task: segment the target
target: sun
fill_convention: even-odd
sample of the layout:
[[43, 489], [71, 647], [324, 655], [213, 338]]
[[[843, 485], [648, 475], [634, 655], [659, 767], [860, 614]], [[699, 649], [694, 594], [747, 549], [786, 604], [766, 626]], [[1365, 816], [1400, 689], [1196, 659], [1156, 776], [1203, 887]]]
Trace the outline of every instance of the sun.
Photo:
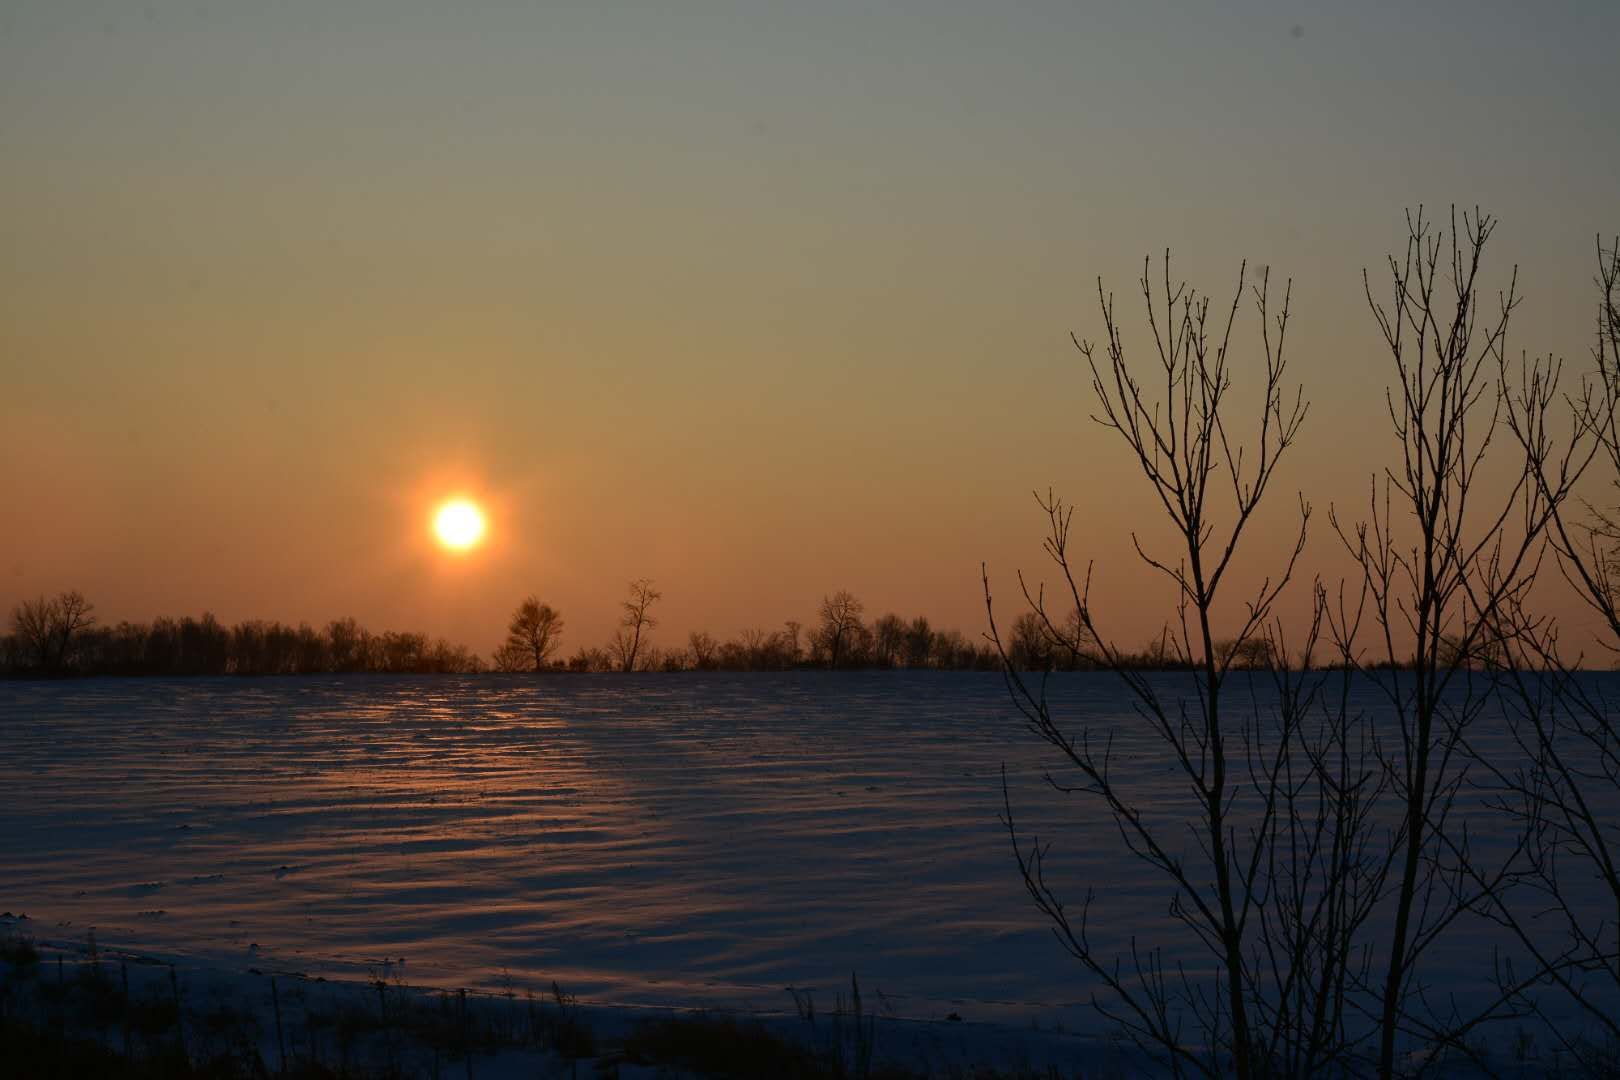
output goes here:
[[478, 545], [483, 538], [486, 528], [485, 517], [480, 508], [470, 500], [459, 498], [443, 503], [436, 512], [433, 521], [433, 530], [441, 545], [453, 551], [466, 551]]

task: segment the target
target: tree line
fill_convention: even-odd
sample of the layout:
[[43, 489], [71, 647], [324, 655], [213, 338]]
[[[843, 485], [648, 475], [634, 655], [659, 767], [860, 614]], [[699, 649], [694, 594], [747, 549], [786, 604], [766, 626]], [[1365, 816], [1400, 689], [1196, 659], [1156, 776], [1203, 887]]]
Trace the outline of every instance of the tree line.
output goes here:
[[[558, 610], [531, 595], [512, 614], [506, 640], [492, 657], [492, 668], [502, 672], [564, 672], [781, 671], [799, 669], [922, 669], [961, 671], [1001, 671], [1009, 662], [1020, 670], [1082, 671], [1101, 667], [1075, 612], [1071, 614], [1068, 633], [1057, 633], [1032, 612], [1015, 619], [1005, 654], [989, 636], [974, 640], [955, 629], [936, 629], [924, 615], [907, 618], [891, 611], [867, 622], [864, 603], [848, 589], [823, 596], [814, 624], [789, 619], [776, 628], [753, 627], [724, 642], [704, 630], [692, 630], [681, 645], [658, 645], [651, 636], [659, 621], [651, 609], [663, 596], [648, 578], [630, 582], [618, 625], [605, 646], [582, 645], [565, 658], [562, 654], [563, 618]], [[1141, 668], [1177, 669], [1187, 666], [1162, 640], [1154, 639], [1140, 651], [1120, 653], [1126, 662]]]
[[124, 621], [105, 626], [97, 621], [94, 605], [76, 590], [20, 603], [13, 609], [10, 633], [0, 637], [0, 673], [15, 676], [132, 676], [285, 675], [331, 673], [467, 673], [482, 670], [481, 658], [464, 647], [418, 632], [371, 632], [351, 617], [334, 620], [320, 628], [262, 620], [247, 620], [228, 626], [212, 615], [157, 618], [148, 624]]
[[[349, 616], [316, 626], [257, 619], [226, 625], [210, 613], [103, 625], [90, 601], [77, 590], [21, 602], [12, 609], [9, 632], [0, 636], [0, 675], [15, 677], [110, 676], [255, 676], [364, 673], [411, 674], [677, 672], [897, 669], [998, 672], [1007, 661], [1021, 670], [1083, 671], [1102, 666], [1075, 613], [1056, 631], [1031, 612], [1021, 616], [1010, 626], [1005, 660], [992, 640], [934, 627], [926, 616], [905, 617], [892, 612], [867, 620], [863, 601], [845, 589], [824, 596], [811, 625], [790, 619], [775, 627], [753, 627], [723, 641], [705, 630], [692, 630], [681, 643], [663, 644], [653, 638], [659, 623], [654, 607], [664, 596], [648, 578], [630, 582], [618, 625], [603, 645], [580, 644], [571, 654], [563, 654], [565, 623], [559, 610], [531, 595], [512, 612], [505, 641], [487, 659], [463, 646], [419, 632], [372, 632]], [[1161, 636], [1118, 658], [1142, 669], [1184, 669], [1187, 665]], [[1268, 659], [1252, 642], [1243, 644], [1237, 666], [1262, 667]]]

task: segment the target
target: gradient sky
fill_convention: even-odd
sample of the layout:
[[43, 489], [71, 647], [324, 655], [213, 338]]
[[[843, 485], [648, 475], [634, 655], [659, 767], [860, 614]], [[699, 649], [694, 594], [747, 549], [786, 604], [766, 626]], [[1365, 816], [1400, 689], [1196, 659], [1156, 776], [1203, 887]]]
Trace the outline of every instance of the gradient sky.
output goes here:
[[[0, 1], [0, 603], [76, 586], [111, 620], [190, 612], [423, 629], [487, 651], [519, 598], [534, 591], [565, 613], [565, 651], [606, 638], [627, 579], [651, 576], [665, 592], [660, 642], [810, 617], [823, 593], [849, 587], [876, 613], [892, 609], [978, 632], [981, 559], [1008, 590], [1016, 568], [1039, 570], [1042, 519], [1028, 492], [1051, 485], [1080, 505], [1082, 547], [1099, 561], [1103, 618], [1127, 642], [1148, 636], [1166, 612], [1129, 551], [1129, 528], [1156, 520], [1123, 448], [1089, 422], [1090, 389], [1067, 335], [1098, 336], [1095, 277], [1107, 279], [1143, 346], [1133, 289], [1143, 254], [1172, 247], [1184, 276], [1221, 296], [1244, 258], [1295, 279], [1292, 370], [1317, 405], [1257, 538], [1256, 557], [1277, 550], [1298, 488], [1322, 510], [1307, 560], [1337, 574], [1324, 510], [1354, 505], [1390, 449], [1381, 397], [1386, 373], [1359, 276], [1404, 242], [1403, 207], [1477, 203], [1499, 216], [1492, 282], [1518, 263], [1524, 298], [1509, 347], [1586, 360], [1596, 233], [1620, 231], [1620, 145], [1613, 107], [1620, 4], [696, 3]], [[459, 490], [489, 504], [492, 542], [473, 558], [448, 559], [427, 541], [432, 502]]]

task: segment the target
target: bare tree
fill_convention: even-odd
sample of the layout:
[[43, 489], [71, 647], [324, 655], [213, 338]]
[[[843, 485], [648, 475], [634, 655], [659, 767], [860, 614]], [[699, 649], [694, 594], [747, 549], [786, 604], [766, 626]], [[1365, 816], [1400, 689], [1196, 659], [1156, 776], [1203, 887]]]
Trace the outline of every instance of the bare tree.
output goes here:
[[[1592, 356], [1595, 370], [1583, 386], [1582, 398], [1572, 403], [1580, 430], [1589, 435], [1604, 462], [1611, 499], [1620, 493], [1620, 236], [1615, 237], [1612, 247], [1605, 251], [1600, 237], [1597, 249], [1599, 299]], [[1564, 574], [1575, 586], [1578, 594], [1606, 624], [1611, 639], [1603, 644], [1620, 655], [1620, 511], [1585, 500], [1586, 520], [1563, 513], [1561, 502], [1554, 523], [1556, 548]], [[1534, 444], [1541, 433], [1533, 427], [1533, 416], [1515, 417], [1514, 429], [1523, 442]], [[1564, 477], [1548, 474], [1540, 477], [1543, 488], [1552, 489]], [[1556, 382], [1556, 375], [1545, 381]]]
[[[1402, 814], [1389, 854], [1394, 909], [1377, 992], [1380, 1077], [1394, 1076], [1400, 1035], [1470, 1053], [1464, 1036], [1499, 1010], [1508, 1011], [1522, 983], [1505, 988], [1503, 997], [1472, 1016], [1432, 1010], [1421, 974], [1423, 956], [1466, 912], [1506, 902], [1524, 840], [1488, 866], [1454, 822], [1453, 803], [1469, 778], [1468, 732], [1492, 703], [1496, 683], [1480, 670], [1500, 657], [1498, 613], [1519, 606], [1534, 583], [1546, 530], [1576, 477], [1547, 488], [1536, 479], [1552, 450], [1550, 441], [1528, 441], [1497, 456], [1492, 441], [1502, 422], [1542, 431], [1553, 395], [1538, 381], [1518, 405], [1510, 391], [1505, 339], [1516, 302], [1516, 269], [1507, 288], [1488, 306], [1478, 280], [1495, 221], [1486, 214], [1452, 214], [1449, 227], [1436, 233], [1420, 209], [1409, 215], [1405, 256], [1388, 258], [1388, 291], [1376, 291], [1364, 273], [1364, 291], [1395, 370], [1387, 401], [1399, 459], [1374, 482], [1369, 521], [1348, 528], [1334, 512], [1331, 524], [1360, 570], [1360, 610], [1370, 611], [1382, 673], [1368, 673], [1395, 721], [1381, 751], [1382, 767]], [[1344, 610], [1329, 615], [1332, 633], [1347, 664], [1366, 667], [1358, 636], [1359, 619]], [[1506, 466], [1505, 483], [1497, 494], [1498, 462]]]
[[[1039, 500], [1051, 527], [1045, 544], [1097, 660], [1121, 676], [1141, 714], [1186, 779], [1191, 804], [1171, 811], [1110, 766], [1110, 733], [1068, 729], [1050, 709], [1043, 686], [1028, 683], [996, 628], [987, 572], [985, 594], [991, 630], [1015, 702], [1033, 732], [1055, 749], [1071, 775], [1047, 777], [1056, 790], [1095, 799], [1112, 815], [1126, 849], [1165, 877], [1173, 892], [1172, 913], [1201, 941], [1218, 973], [1212, 988], [1165, 964], [1157, 949], [1133, 950], [1130, 973], [1094, 950], [1086, 927], [1091, 893], [1076, 915], [1046, 880], [1047, 845], [1019, 833], [1004, 782], [1005, 821], [1025, 887], [1066, 949], [1108, 988], [1112, 1001], [1098, 1006], [1174, 1072], [1220, 1076], [1230, 1067], [1242, 1080], [1271, 1073], [1284, 1061], [1294, 1076], [1346, 1063], [1354, 1045], [1343, 1024], [1355, 938], [1377, 894], [1364, 857], [1367, 818], [1365, 770], [1338, 726], [1308, 739], [1303, 718], [1317, 705], [1322, 685], [1295, 679], [1279, 664], [1278, 709], [1243, 712], [1227, 700], [1232, 658], [1255, 638], [1269, 638], [1279, 659], [1287, 653], [1271, 614], [1303, 548], [1310, 509], [1301, 499], [1295, 542], [1284, 564], [1238, 604], [1220, 604], [1240, 543], [1307, 411], [1301, 393], [1284, 393], [1290, 289], [1274, 314], [1267, 273], [1250, 289], [1243, 268], [1226, 318], [1212, 317], [1208, 299], [1172, 282], [1166, 254], [1162, 291], [1156, 293], [1147, 264], [1140, 282], [1154, 350], [1156, 394], [1129, 361], [1112, 298], [1097, 284], [1107, 343], [1074, 340], [1090, 371], [1101, 424], [1121, 437], [1174, 528], [1174, 553], [1155, 554], [1137, 537], [1137, 553], [1174, 588], [1180, 621], [1169, 648], [1193, 670], [1192, 695], [1172, 700], [1099, 631], [1088, 568], [1076, 567], [1069, 549], [1072, 510], [1051, 495]], [[1227, 400], [1233, 327], [1246, 295], [1257, 309], [1263, 390], [1247, 447], [1233, 432]], [[1079, 639], [1026, 583], [1022, 591], [1047, 640]], [[1238, 631], [1223, 654], [1214, 627], [1229, 609]], [[1190, 828], [1199, 849], [1190, 861], [1171, 836]], [[1204, 1030], [1201, 1045], [1184, 1041], [1180, 1025], [1189, 1016]], [[1165, 813], [1180, 815], [1173, 828], [1161, 824]], [[1287, 843], [1292, 859], [1275, 855]]]
[[94, 607], [77, 589], [61, 593], [57, 598], [58, 616], [56, 631], [56, 664], [59, 670], [70, 662], [72, 647], [76, 637], [81, 632], [95, 625]]
[[928, 619], [923, 616], [917, 616], [908, 625], [906, 630], [904, 663], [909, 667], [925, 667], [929, 664], [933, 648], [934, 633]]
[[747, 670], [770, 670], [778, 667], [777, 656], [780, 645], [780, 635], [761, 628], [745, 628], [739, 635], [733, 654], [737, 659], [740, 666]]
[[1008, 648], [1008, 659], [1017, 669], [1029, 671], [1044, 671], [1053, 665], [1053, 647], [1055, 639], [1048, 631], [1044, 620], [1035, 612], [1027, 611], [1020, 614], [1013, 620]]
[[848, 590], [840, 590], [824, 598], [820, 610], [820, 624], [812, 636], [812, 643], [826, 658], [829, 668], [836, 669], [849, 651], [852, 642], [864, 628], [861, 619], [863, 604]]
[[529, 670], [537, 672], [545, 670], [551, 655], [559, 646], [564, 625], [560, 614], [548, 604], [542, 603], [532, 594], [521, 603], [512, 616], [506, 641], [495, 657], [496, 666], [502, 670], [518, 670], [514, 665], [520, 655], [530, 660]]
[[340, 672], [363, 671], [366, 664], [366, 642], [369, 635], [352, 616], [341, 619], [333, 620], [328, 624], [326, 635], [332, 670]]
[[658, 625], [657, 619], [650, 615], [650, 607], [663, 597], [648, 578], [640, 578], [629, 583], [629, 598], [621, 603], [624, 613], [609, 649], [622, 671], [629, 672], [636, 670], [637, 657], [643, 643], [643, 636]]
[[[1525, 826], [1529, 902], [1518, 906], [1493, 896], [1495, 920], [1512, 934], [1559, 997], [1593, 1025], [1600, 1038], [1594, 1041], [1558, 1022], [1538, 1001], [1527, 1001], [1559, 1049], [1592, 1076], [1614, 1075], [1613, 1047], [1620, 1044], [1620, 1019], [1612, 1008], [1620, 976], [1620, 827], [1611, 810], [1620, 794], [1620, 713], [1600, 685], [1581, 675], [1582, 653], [1566, 654], [1556, 621], [1532, 613], [1524, 591], [1513, 591], [1485, 613], [1493, 648], [1502, 656], [1500, 680], [1511, 733], [1523, 763], [1510, 768], [1478, 754], [1475, 758], [1497, 781], [1496, 809]], [[1599, 295], [1593, 365], [1576, 392], [1565, 395], [1572, 427], [1563, 449], [1556, 452], [1547, 413], [1560, 396], [1561, 365], [1550, 360], [1522, 363], [1515, 386], [1500, 391], [1507, 400], [1506, 423], [1529, 464], [1537, 499], [1550, 515], [1549, 539], [1563, 577], [1604, 623], [1598, 643], [1612, 655], [1620, 654], [1620, 617], [1617, 611], [1615, 543], [1620, 540], [1615, 513], [1570, 495], [1575, 485], [1593, 464], [1613, 491], [1620, 483], [1620, 238], [1606, 251], [1599, 237], [1597, 285]], [[1498, 974], [1504, 993], [1511, 991], [1523, 977], [1509, 970]]]
[[877, 666], [886, 668], [897, 666], [904, 658], [906, 627], [905, 621], [898, 615], [891, 613], [880, 617], [873, 623], [873, 661]]
[[703, 631], [691, 631], [688, 638], [688, 650], [693, 668], [697, 670], [711, 670], [716, 666], [719, 644], [713, 636]]
[[15, 608], [12, 615], [13, 632], [22, 644], [25, 654], [32, 656], [38, 669], [47, 674], [60, 674], [70, 665], [77, 635], [95, 625], [94, 607], [78, 590], [69, 590], [50, 598], [42, 596], [33, 601], [24, 601]]
[[508, 640], [496, 649], [491, 658], [491, 664], [494, 671], [505, 674], [513, 674], [535, 670], [532, 654], [520, 644]]
[[21, 647], [20, 652], [28, 659], [24, 662], [42, 671], [47, 669], [52, 653], [52, 627], [55, 623], [57, 607], [55, 599], [41, 596], [36, 600], [20, 602], [12, 611], [12, 630]]

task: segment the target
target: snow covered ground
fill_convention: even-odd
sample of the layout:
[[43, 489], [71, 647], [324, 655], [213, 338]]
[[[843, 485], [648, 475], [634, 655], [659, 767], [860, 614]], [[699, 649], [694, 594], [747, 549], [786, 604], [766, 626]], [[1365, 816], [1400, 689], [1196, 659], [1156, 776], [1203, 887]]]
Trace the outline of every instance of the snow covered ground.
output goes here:
[[[172, 954], [130, 953], [93, 937], [59, 940], [33, 938], [31, 920], [0, 917], [0, 1015], [23, 1019], [56, 1038], [60, 1033], [147, 1061], [161, 1054], [184, 1054], [193, 1064], [233, 1062], [248, 1076], [302, 1062], [348, 1075], [475, 1076], [481, 1079], [599, 1076], [630, 1080], [704, 1075], [678, 1065], [680, 1049], [696, 1043], [721, 1060], [773, 1063], [770, 1050], [741, 1054], [719, 1044], [760, 1035], [777, 1043], [779, 1056], [796, 1047], [827, 1065], [868, 1061], [907, 1076], [974, 1076], [989, 1068], [1006, 1077], [1089, 1076], [1120, 1078], [1155, 1075], [1151, 1060], [1121, 1040], [987, 1022], [915, 1020], [873, 1011], [870, 996], [857, 1012], [852, 987], [813, 1011], [804, 998], [796, 1012], [740, 1015], [667, 1007], [581, 1003], [555, 988], [549, 993], [473, 992], [411, 985], [395, 969], [378, 969], [366, 980], [310, 978], [301, 974]], [[636, 1032], [662, 1023], [687, 1030], [684, 1038], [650, 1039]], [[14, 959], [23, 940], [31, 958], [24, 964]]]
[[[1098, 988], [1057, 946], [1021, 888], [999, 817], [1004, 764], [1021, 827], [1055, 841], [1054, 870], [1075, 900], [1094, 886], [1093, 940], [1123, 955], [1133, 934], [1185, 949], [1187, 937], [1168, 921], [1163, 885], [1121, 852], [1113, 825], [1088, 802], [1058, 797], [1039, 780], [1052, 758], [1018, 723], [999, 676], [945, 673], [796, 674], [784, 675], [111, 681], [1, 685], [0, 910], [29, 915], [29, 933], [43, 940], [78, 941], [88, 932], [126, 951], [181, 957], [214, 971], [272, 970], [360, 982], [383, 971], [414, 986], [545, 992], [554, 981], [596, 1008], [701, 1007], [795, 1017], [793, 990], [827, 1010], [855, 972], [877, 1013], [898, 1023], [975, 1024], [1093, 1038], [1108, 1031], [1087, 1003]], [[1181, 782], [1136, 723], [1114, 678], [1077, 674], [1053, 681], [1057, 710], [1095, 728], [1116, 727], [1115, 767], [1133, 770], [1147, 799], [1181, 797]], [[1477, 926], [1440, 950], [1436, 978], [1463, 993], [1486, 977]], [[1466, 811], [1486, 825], [1491, 815], [1479, 804]]]

